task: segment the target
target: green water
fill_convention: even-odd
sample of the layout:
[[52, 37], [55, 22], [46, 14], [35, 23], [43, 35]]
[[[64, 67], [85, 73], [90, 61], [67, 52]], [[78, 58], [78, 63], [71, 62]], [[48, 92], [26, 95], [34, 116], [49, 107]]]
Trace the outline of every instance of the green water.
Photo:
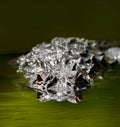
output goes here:
[[13, 57], [5, 56], [4, 57], [0, 57], [0, 65], [1, 69], [0, 74], [0, 127], [120, 127], [120, 75], [120, 69], [119, 67], [113, 71], [106, 72], [105, 77], [104, 75], [104, 80], [96, 80], [94, 84], [91, 89], [90, 89], [84, 93], [84, 99], [81, 103], [77, 104], [73, 104], [68, 102], [58, 102], [54, 101], [43, 103], [39, 102], [36, 98], [36, 93], [32, 90], [31, 90], [25, 86], [28, 85], [27, 81], [21, 76], [16, 73], [16, 69], [8, 65], [9, 60], [13, 59]]
[[[88, 39], [107, 40], [120, 40], [120, 0], [73, 0], [75, 1], [69, 0], [27, 0], [21, 1], [23, 0], [1, 0], [0, 3], [0, 54], [4, 52], [4, 53], [20, 51], [29, 49], [36, 44], [45, 41], [50, 43], [51, 39], [57, 36], [67, 37], [71, 36], [84, 37]], [[53, 101], [45, 103], [41, 103], [35, 99], [36, 97], [36, 93], [25, 86], [29, 83], [22, 77], [16, 73], [16, 69], [8, 65], [9, 60], [13, 59], [15, 57], [5, 56], [0, 56], [0, 127], [120, 127], [120, 68], [115, 69], [117, 70], [107, 72], [104, 77], [104, 80], [97, 80], [92, 88], [84, 93], [84, 101], [78, 104], [73, 104], [66, 102], [62, 102], [60, 103]]]

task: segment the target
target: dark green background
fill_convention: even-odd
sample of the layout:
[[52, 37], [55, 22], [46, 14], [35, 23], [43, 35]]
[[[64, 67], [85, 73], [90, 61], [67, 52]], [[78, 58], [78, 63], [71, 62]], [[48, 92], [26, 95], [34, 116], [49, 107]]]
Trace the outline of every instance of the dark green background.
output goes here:
[[44, 41], [49, 42], [53, 38], [57, 36], [61, 36], [66, 37], [73, 36], [84, 37], [89, 39], [106, 40], [120, 40], [120, 1], [118, 0], [62, 0], [37, 0], [39, 1], [33, 0], [1, 0], [0, 3], [0, 50], [1, 52], [12, 51], [16, 51], [20, 50], [29, 49], [36, 44]]
[[[113, 45], [115, 44], [111, 41], [117, 40], [120, 41], [120, 0], [73, 0], [41, 0], [37, 1], [25, 0], [24, 1], [20, 0], [0, 0], [0, 54], [4, 53], [13, 52], [31, 49], [35, 44], [45, 41], [49, 43], [53, 37], [60, 36], [66, 37], [73, 36], [84, 37], [88, 39], [105, 40], [110, 40]], [[120, 127], [120, 67], [116, 67], [115, 71], [110, 71], [106, 72], [104, 76], [104, 80], [96, 80], [92, 87], [88, 90], [84, 92], [83, 97], [83, 101], [78, 104], [74, 104], [67, 102], [61, 102], [52, 101], [44, 103], [39, 102], [36, 98], [36, 93], [32, 90], [27, 87], [28, 83], [23, 77], [16, 73], [16, 68], [11, 68], [14, 66], [7, 65], [13, 61], [17, 56], [12, 55], [0, 55], [0, 127]]]

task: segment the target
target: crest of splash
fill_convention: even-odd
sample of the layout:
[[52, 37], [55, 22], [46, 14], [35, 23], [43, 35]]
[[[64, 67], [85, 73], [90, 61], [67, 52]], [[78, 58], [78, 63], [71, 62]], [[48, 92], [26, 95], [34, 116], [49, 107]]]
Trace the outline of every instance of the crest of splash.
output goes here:
[[89, 74], [91, 70], [94, 65], [93, 60], [93, 59], [95, 55], [98, 59], [102, 59], [102, 55], [97, 46], [97, 43], [94, 41], [84, 39], [74, 38], [54, 38], [51, 43], [47, 44], [43, 43], [36, 46], [32, 48], [31, 52], [18, 58], [17, 62], [19, 66], [17, 71], [23, 73], [25, 77], [29, 79], [30, 83], [30, 87], [34, 89], [37, 93], [37, 97], [40, 101], [44, 101], [55, 100], [60, 101], [67, 100], [73, 103], [76, 103], [82, 99], [82, 92], [90, 86], [91, 80]]

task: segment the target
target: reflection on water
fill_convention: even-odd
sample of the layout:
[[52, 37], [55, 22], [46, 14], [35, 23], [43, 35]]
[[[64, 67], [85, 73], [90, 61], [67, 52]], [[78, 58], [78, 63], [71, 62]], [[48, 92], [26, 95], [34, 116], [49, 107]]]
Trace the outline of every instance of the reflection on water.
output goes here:
[[24, 127], [28, 126], [30, 127], [34, 126], [35, 127], [39, 126], [44, 127], [57, 127], [55, 126], [62, 127], [62, 126], [69, 127], [109, 127], [119, 127], [120, 125], [120, 98], [120, 93], [119, 95], [120, 87], [119, 83], [120, 81], [120, 68], [116, 69], [117, 70], [107, 72], [105, 75], [104, 80], [97, 80], [94, 84], [92, 88], [84, 93], [84, 99], [81, 103], [77, 104], [72, 104], [68, 102], [58, 102], [54, 101], [43, 103], [37, 101], [35, 96], [36, 96], [35, 92], [25, 86], [27, 86], [27, 81], [21, 77], [17, 74], [15, 68], [11, 68], [8, 64], [8, 61], [14, 57], [5, 56], [7, 57], [0, 57], [0, 112], [0, 127]]

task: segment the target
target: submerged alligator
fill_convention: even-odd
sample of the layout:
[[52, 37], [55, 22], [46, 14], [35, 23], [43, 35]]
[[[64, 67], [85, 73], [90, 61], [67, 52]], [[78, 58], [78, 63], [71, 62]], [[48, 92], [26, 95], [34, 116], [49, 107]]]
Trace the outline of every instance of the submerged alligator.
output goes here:
[[17, 61], [18, 65], [18, 72], [22, 72], [24, 74], [25, 78], [28, 78], [30, 82], [30, 88], [33, 88], [37, 93], [37, 99], [43, 102], [51, 100], [55, 100], [60, 101], [66, 100], [73, 103], [76, 103], [82, 100], [82, 92], [89, 88], [94, 80], [94, 78], [102, 76], [106, 70], [107, 69], [111, 68], [115, 64], [120, 62], [120, 48], [118, 47], [109, 48], [104, 42], [99, 43], [99, 42], [82, 38], [76, 38], [72, 37], [74, 38], [54, 38], [50, 44], [46, 44], [46, 43], [39, 44], [35, 47], [32, 48], [32, 51], [25, 55], [19, 57]]

